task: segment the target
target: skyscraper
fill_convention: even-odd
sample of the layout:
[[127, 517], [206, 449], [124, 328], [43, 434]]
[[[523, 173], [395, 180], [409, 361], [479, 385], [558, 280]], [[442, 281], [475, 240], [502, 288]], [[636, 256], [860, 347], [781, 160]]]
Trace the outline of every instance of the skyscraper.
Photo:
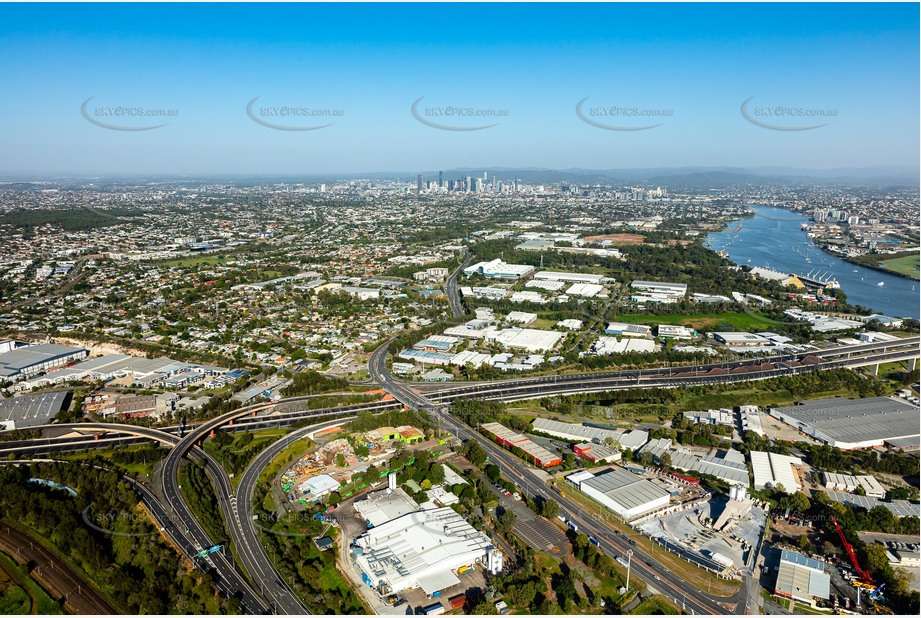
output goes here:
[[438, 174], [438, 184], [439, 188], [444, 188], [443, 171], [439, 171]]
[[423, 187], [423, 177], [420, 173], [418, 176], [417, 174], [417, 192], [421, 192], [421, 191]]

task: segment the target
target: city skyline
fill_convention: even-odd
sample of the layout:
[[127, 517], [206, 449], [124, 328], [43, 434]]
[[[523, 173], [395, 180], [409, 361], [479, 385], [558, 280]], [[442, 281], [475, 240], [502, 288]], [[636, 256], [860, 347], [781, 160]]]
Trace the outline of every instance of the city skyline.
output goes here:
[[[0, 49], [20, 61], [3, 69], [8, 91], [18, 94], [1, 102], [4, 153], [0, 170], [7, 175], [256, 175], [367, 174], [483, 166], [562, 169], [783, 166], [813, 168], [918, 167], [918, 7], [914, 5], [622, 5], [528, 6], [496, 4], [465, 7], [455, 5], [227, 6], [217, 15], [201, 6], [6, 6]], [[153, 109], [156, 116], [138, 117], [112, 111], [119, 107]]]

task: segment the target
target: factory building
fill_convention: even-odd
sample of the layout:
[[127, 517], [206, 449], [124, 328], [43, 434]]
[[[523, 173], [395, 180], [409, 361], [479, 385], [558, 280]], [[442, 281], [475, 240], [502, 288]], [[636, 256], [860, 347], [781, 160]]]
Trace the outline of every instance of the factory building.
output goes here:
[[831, 446], [842, 449], [874, 448], [889, 443], [896, 445], [906, 442], [917, 444], [921, 435], [921, 417], [917, 406], [895, 398], [876, 397], [852, 400], [839, 398], [808, 401], [800, 405], [768, 409], [770, 415]]
[[608, 463], [620, 461], [622, 457], [622, 452], [618, 449], [613, 449], [605, 445], [588, 442], [573, 446], [573, 451], [581, 457], [596, 463]]
[[480, 262], [467, 267], [463, 271], [466, 276], [479, 275], [489, 278], [512, 279], [517, 279], [534, 271], [535, 267], [528, 265], [509, 264], [504, 262], [501, 259], [497, 258], [491, 261]]
[[540, 271], [535, 274], [533, 278], [535, 280], [554, 281], [558, 282], [592, 284], [596, 285], [613, 282], [613, 280], [598, 274], [557, 272], [553, 271]]
[[427, 596], [437, 596], [444, 590], [461, 582], [456, 573], [479, 563], [494, 573], [502, 571], [503, 559], [501, 552], [494, 547], [489, 538], [476, 530], [449, 506], [404, 514], [375, 526], [355, 539], [353, 549], [355, 563], [361, 573], [362, 581], [382, 595], [395, 594], [420, 587]]
[[670, 496], [668, 492], [658, 485], [621, 468], [614, 468], [595, 474], [585, 471], [566, 476], [566, 480], [575, 485], [583, 492], [626, 520], [629, 521], [643, 515], [668, 506]]
[[89, 353], [87, 349], [83, 348], [64, 346], [49, 343], [32, 345], [22, 344], [15, 342], [5, 342], [3, 349], [8, 350], [0, 354], [0, 381], [11, 381], [15, 382], [33, 377], [44, 372], [73, 363], [87, 357]]
[[541, 418], [535, 418], [532, 425], [534, 431], [573, 442], [592, 442], [598, 444], [602, 444], [609, 438], [620, 444], [622, 448], [636, 449], [642, 446], [648, 441], [649, 435], [647, 431], [641, 430], [633, 430], [615, 429], [570, 423]]
[[802, 487], [795, 468], [803, 465], [802, 460], [798, 457], [758, 451], [749, 452], [754, 478], [754, 489], [760, 490], [782, 486], [785, 492], [791, 494], [799, 491]]
[[513, 431], [498, 423], [485, 423], [480, 426], [483, 431], [493, 436], [501, 446], [518, 449], [522, 452], [536, 465], [540, 467], [550, 467], [561, 464], [562, 460], [560, 456], [551, 452], [535, 443], [525, 436]]
[[615, 335], [633, 337], [649, 337], [651, 334], [651, 328], [645, 325], [621, 323], [617, 322], [612, 322], [607, 325], [604, 332], [609, 335]]
[[71, 400], [70, 392], [49, 392], [37, 394], [32, 394], [0, 400], [0, 430], [10, 430], [26, 428], [50, 423], [59, 412], [67, 408]]
[[774, 592], [778, 595], [812, 604], [815, 599], [828, 599], [830, 595], [830, 576], [825, 573], [825, 562], [807, 557], [797, 552], [782, 550]]
[[825, 487], [830, 490], [854, 493], [860, 488], [864, 491], [864, 495], [869, 497], [883, 499], [887, 493], [885, 489], [873, 476], [865, 475], [855, 476], [830, 472], [823, 472]]
[[668, 325], [665, 324], [657, 326], [657, 336], [661, 338], [682, 339], [692, 339], [696, 337], [697, 333], [694, 329], [679, 325]]

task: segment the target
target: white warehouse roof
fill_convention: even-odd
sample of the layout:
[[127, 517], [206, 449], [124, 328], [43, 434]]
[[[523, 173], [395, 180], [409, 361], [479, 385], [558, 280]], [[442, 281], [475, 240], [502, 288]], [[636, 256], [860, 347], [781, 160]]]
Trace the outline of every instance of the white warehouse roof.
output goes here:
[[757, 451], [750, 451], [750, 456], [754, 478], [754, 489], [759, 490], [767, 488], [772, 488], [782, 485], [786, 493], [794, 493], [802, 488], [798, 480], [792, 466], [802, 466], [802, 460], [797, 457]]
[[385, 582], [394, 594], [404, 590], [421, 587], [428, 596], [461, 581], [451, 572], [463, 566], [485, 562], [488, 553], [494, 550], [489, 538], [477, 531], [450, 507], [446, 507], [407, 514], [377, 526], [357, 538], [354, 543], [365, 551], [356, 557], [356, 564], [373, 587]]

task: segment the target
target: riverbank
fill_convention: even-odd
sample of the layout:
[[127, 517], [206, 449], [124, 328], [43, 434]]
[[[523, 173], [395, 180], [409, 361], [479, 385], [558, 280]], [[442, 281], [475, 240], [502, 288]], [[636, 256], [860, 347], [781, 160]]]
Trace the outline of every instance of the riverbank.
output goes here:
[[[850, 263], [877, 271], [915, 281], [921, 280], [918, 271], [919, 256], [917, 252], [903, 252], [889, 256], [875, 255], [871, 256], [867, 255], [855, 257], [846, 257], [841, 259]], [[887, 267], [883, 262], [896, 259], [902, 259], [904, 258], [913, 258], [915, 263], [909, 266], [914, 268], [914, 274]], [[885, 259], [865, 259], [869, 257]]]
[[[862, 306], [887, 316], [919, 318], [918, 291], [910, 289], [916, 284], [888, 269], [872, 269], [860, 264], [853, 264], [823, 250], [810, 239], [801, 227], [809, 222], [806, 216], [787, 209], [767, 206], [750, 206], [755, 212], [754, 217], [746, 217], [730, 222], [722, 231], [708, 234], [704, 241], [705, 245], [715, 251], [723, 250], [735, 264], [753, 267], [760, 266], [791, 274], [820, 276], [837, 279], [850, 304]], [[739, 222], [744, 224], [739, 232], [732, 232]]]

